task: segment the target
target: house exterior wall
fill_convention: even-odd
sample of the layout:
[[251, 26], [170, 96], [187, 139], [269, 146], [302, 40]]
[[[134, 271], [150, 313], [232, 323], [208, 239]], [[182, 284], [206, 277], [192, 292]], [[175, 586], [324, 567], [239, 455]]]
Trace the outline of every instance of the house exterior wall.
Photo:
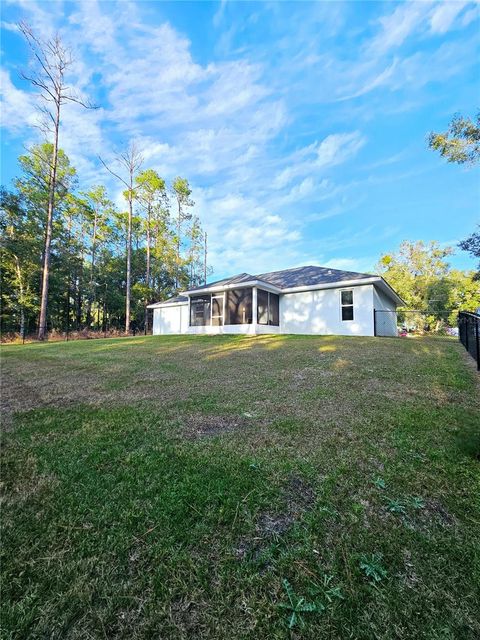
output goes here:
[[188, 304], [173, 305], [154, 309], [153, 318], [153, 324], [152, 331], [153, 335], [158, 335], [181, 334], [187, 333], [188, 325]]
[[396, 303], [382, 291], [374, 286], [373, 297], [374, 295], [374, 308], [377, 312], [375, 318], [376, 334], [379, 336], [394, 337], [398, 335], [397, 324]]
[[[329, 335], [329, 334], [342, 335], [374, 336], [373, 293], [373, 284], [350, 287], [314, 290], [287, 294], [283, 294], [280, 299], [280, 333], [287, 333]], [[342, 321], [340, 294], [341, 290], [353, 290], [354, 319], [350, 321]]]
[[191, 334], [203, 335], [220, 334], [239, 334], [248, 335], [269, 334], [280, 333], [280, 327], [276, 326], [255, 324], [240, 324], [236, 325], [210, 326], [189, 326], [186, 333]]
[[[281, 333], [324, 335], [341, 335], [374, 336], [374, 308], [395, 311], [395, 303], [372, 284], [354, 286], [281, 294], [279, 307], [280, 325], [276, 326], [253, 324], [246, 324], [215, 326], [189, 326], [189, 304], [167, 306], [154, 309], [153, 328], [153, 335], [180, 334], [195, 334], [199, 335], [220, 334], [243, 334], [247, 335]], [[343, 321], [341, 311], [341, 290], [353, 290], [354, 319], [350, 321]], [[390, 328], [386, 328], [390, 333], [378, 333], [378, 335], [396, 335], [396, 313], [388, 314], [377, 314], [377, 322], [380, 315], [388, 316], [390, 320]]]

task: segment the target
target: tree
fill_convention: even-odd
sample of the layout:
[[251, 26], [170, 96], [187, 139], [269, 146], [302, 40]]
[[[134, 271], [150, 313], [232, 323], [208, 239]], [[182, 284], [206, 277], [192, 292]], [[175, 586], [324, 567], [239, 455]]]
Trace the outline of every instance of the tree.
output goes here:
[[413, 242], [405, 241], [401, 243], [397, 253], [386, 254], [382, 255], [377, 266], [378, 271], [406, 302], [408, 307], [420, 310], [427, 310], [429, 306], [429, 297], [428, 293], [430, 285], [448, 273], [449, 265], [444, 259], [454, 252], [450, 247], [443, 248], [436, 242], [425, 243], [421, 241]]
[[106, 163], [100, 158], [101, 162], [109, 172], [127, 187], [124, 196], [128, 203], [127, 235], [126, 244], [126, 292], [125, 315], [125, 332], [128, 333], [130, 329], [131, 278], [132, 229], [133, 211], [133, 202], [135, 197], [134, 186], [134, 182], [137, 174], [143, 162], [143, 159], [135, 143], [131, 142], [125, 152], [121, 153], [117, 156], [117, 161], [120, 166], [127, 171], [127, 177], [126, 179], [119, 175], [106, 165]]
[[64, 46], [58, 34], [51, 40], [43, 41], [36, 37], [32, 30], [27, 24], [22, 22], [19, 27], [29, 46], [35, 60], [38, 70], [31, 75], [27, 74], [22, 74], [25, 79], [39, 89], [41, 97], [45, 103], [42, 110], [46, 118], [45, 126], [47, 132], [53, 136], [53, 150], [49, 169], [47, 213], [46, 218], [46, 231], [44, 245], [38, 337], [41, 340], [45, 339], [47, 331], [47, 317], [52, 234], [55, 209], [55, 200], [57, 188], [57, 171], [59, 144], [59, 135], [62, 106], [68, 102], [74, 102], [86, 108], [92, 108], [92, 105], [84, 103], [78, 96], [73, 94], [67, 85], [65, 77], [73, 62], [70, 51]]
[[[474, 257], [480, 259], [480, 225], [478, 225], [479, 231], [474, 232], [467, 238], [459, 243], [459, 247], [463, 250], [468, 252]], [[480, 262], [478, 266], [478, 271], [476, 274], [476, 280], [480, 279]]]
[[151, 251], [151, 245], [152, 225], [154, 217], [154, 211], [159, 209], [161, 210], [167, 208], [167, 198], [165, 181], [159, 176], [157, 172], [151, 169], [147, 169], [137, 175], [135, 182], [136, 184], [136, 195], [138, 200], [144, 209], [146, 214], [145, 224], [146, 256], [145, 289], [144, 324], [145, 333], [147, 331], [148, 319], [147, 307], [150, 295]]
[[191, 218], [191, 214], [186, 211], [186, 208], [194, 206], [194, 201], [190, 199], [191, 191], [187, 178], [176, 177], [173, 182], [172, 185], [173, 192], [177, 203], [177, 222], [176, 245], [176, 264], [175, 289], [178, 290], [180, 282], [181, 258], [181, 240], [182, 226], [183, 222]]
[[36, 258], [36, 251], [40, 249], [38, 229], [37, 225], [29, 219], [25, 201], [21, 194], [9, 192], [2, 188], [0, 192], [0, 253], [2, 268], [1, 308], [2, 331], [15, 329], [17, 324], [19, 328], [21, 337], [25, 335], [28, 323], [27, 316], [32, 317], [38, 310], [38, 301], [35, 284], [38, 278], [38, 262]]
[[205, 253], [205, 235], [201, 226], [198, 216], [193, 216], [191, 225], [188, 230], [189, 246], [188, 253], [189, 281], [189, 286], [198, 286], [205, 283], [206, 264], [205, 263], [206, 258]]
[[456, 321], [456, 315], [459, 310], [474, 310], [480, 303], [480, 289], [474, 279], [474, 273], [470, 271], [451, 270], [446, 258], [454, 252], [451, 247], [440, 247], [437, 242], [410, 242], [406, 241], [401, 243], [398, 252], [382, 256], [377, 266], [378, 271], [405, 301], [408, 308], [422, 311], [427, 324], [435, 324], [437, 329], [447, 320], [453, 325]]
[[454, 116], [446, 132], [442, 133], [436, 133], [432, 132], [429, 136], [429, 147], [434, 150], [438, 151], [442, 157], [446, 158], [448, 162], [452, 162], [461, 164], [466, 163], [477, 163], [480, 159], [480, 110], [475, 119], [465, 118], [458, 114]]
[[87, 309], [87, 327], [91, 322], [91, 306], [96, 298], [97, 283], [96, 262], [98, 250], [108, 237], [111, 231], [110, 222], [114, 209], [113, 203], [108, 197], [106, 189], [103, 185], [96, 185], [87, 191], [80, 194], [84, 212], [84, 222], [83, 229], [85, 234], [89, 239], [90, 268], [89, 289], [89, 295]]

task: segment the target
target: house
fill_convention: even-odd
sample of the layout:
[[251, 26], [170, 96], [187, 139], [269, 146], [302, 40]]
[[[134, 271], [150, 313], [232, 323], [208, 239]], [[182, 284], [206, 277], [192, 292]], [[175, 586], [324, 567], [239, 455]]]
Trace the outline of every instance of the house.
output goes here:
[[245, 273], [194, 288], [166, 301], [149, 305], [153, 312], [153, 335], [178, 334], [216, 334], [220, 333], [241, 334], [331, 334], [365, 336], [384, 335], [397, 335], [396, 307], [405, 303], [382, 277], [373, 275], [313, 266], [295, 268], [256, 275]]

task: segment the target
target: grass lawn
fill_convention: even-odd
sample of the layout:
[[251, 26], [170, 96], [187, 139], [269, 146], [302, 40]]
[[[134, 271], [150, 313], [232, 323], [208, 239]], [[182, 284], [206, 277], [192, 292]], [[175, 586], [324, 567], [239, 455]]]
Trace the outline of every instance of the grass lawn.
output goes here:
[[4, 347], [2, 351], [2, 401], [4, 406], [2, 540], [2, 638], [248, 639], [307, 638], [478, 640], [480, 636], [480, 408], [478, 377], [464, 350], [455, 340], [277, 336], [251, 338], [236, 336], [144, 337]]

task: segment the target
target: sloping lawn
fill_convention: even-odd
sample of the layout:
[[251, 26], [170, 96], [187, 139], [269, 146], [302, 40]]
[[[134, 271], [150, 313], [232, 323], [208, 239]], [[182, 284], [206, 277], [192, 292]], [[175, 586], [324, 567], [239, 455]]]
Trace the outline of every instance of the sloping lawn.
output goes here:
[[172, 638], [227, 639], [324, 638], [472, 640], [480, 637], [479, 603], [480, 599], [480, 411], [478, 377], [461, 346], [449, 339], [387, 339], [285, 336], [250, 337], [146, 337], [7, 347], [2, 349], [2, 401], [4, 406], [2, 540], [2, 638]]

